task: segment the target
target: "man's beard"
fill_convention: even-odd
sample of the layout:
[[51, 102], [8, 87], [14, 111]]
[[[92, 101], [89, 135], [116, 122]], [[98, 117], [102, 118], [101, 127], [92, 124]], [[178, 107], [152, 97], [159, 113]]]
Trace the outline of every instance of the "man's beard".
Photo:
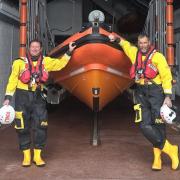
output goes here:
[[37, 61], [40, 55], [40, 54], [36, 56], [32, 56], [31, 54], [31, 57], [32, 61]]
[[149, 52], [150, 48], [150, 47], [145, 50], [147, 51], [142, 51], [140, 48], [140, 50], [143, 55], [145, 55]]

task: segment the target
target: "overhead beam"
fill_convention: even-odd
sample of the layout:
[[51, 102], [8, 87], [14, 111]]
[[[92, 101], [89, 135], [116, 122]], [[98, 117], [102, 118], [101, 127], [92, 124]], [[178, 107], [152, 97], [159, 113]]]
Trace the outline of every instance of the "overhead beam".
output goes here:
[[0, 0], [0, 15], [2, 15], [7, 18], [17, 22], [19, 22], [19, 13], [17, 8], [16, 10], [16, 8], [9, 5], [8, 2]]

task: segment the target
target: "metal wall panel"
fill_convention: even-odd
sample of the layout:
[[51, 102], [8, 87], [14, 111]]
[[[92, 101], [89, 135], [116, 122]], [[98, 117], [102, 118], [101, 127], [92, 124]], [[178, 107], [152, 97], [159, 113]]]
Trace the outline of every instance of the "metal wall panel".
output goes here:
[[7, 82], [11, 69], [12, 62], [14, 58], [18, 57], [18, 53], [19, 35], [19, 31], [18, 27], [14, 25], [4, 21], [0, 19], [0, 104], [2, 104], [4, 97], [5, 90]]
[[48, 2], [47, 12], [49, 23], [53, 34], [58, 35], [72, 35], [72, 34], [81, 30], [82, 22], [82, 0], [64, 0], [58, 1], [56, 0], [49, 3]]
[[16, 20], [14, 21], [19, 21], [19, 15], [17, 7], [13, 6], [14, 5], [9, 2], [11, 1], [4, 0], [2, 1], [0, 1], [0, 14], [4, 15], [10, 18], [11, 19]]
[[180, 20], [179, 22], [180, 16], [180, 9], [177, 9], [174, 13], [174, 24], [175, 40], [175, 60], [177, 67], [176, 77], [177, 83], [175, 86], [175, 91], [178, 96], [180, 96]]
[[148, 34], [152, 43], [155, 45], [156, 49], [166, 56], [166, 41], [165, 43], [166, 37], [166, 24], [165, 15], [166, 1], [156, 0], [151, 0], [149, 4], [149, 8], [148, 13], [145, 24], [144, 28], [144, 32]]
[[175, 48], [176, 46], [175, 51], [175, 59], [177, 71], [176, 72], [176, 79], [177, 83], [175, 85], [175, 91], [178, 96], [180, 96], [180, 41], [175, 43], [177, 44], [176, 45]]

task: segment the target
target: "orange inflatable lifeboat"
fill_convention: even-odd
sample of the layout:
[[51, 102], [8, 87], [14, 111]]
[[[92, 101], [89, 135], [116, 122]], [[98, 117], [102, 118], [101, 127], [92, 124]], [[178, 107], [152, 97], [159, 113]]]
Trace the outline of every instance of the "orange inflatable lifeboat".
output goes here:
[[77, 46], [72, 55], [70, 61], [66, 67], [62, 70], [58, 72], [52, 72], [51, 76], [52, 75], [54, 82], [59, 84], [65, 88], [76, 97], [87, 105], [92, 109], [94, 109], [94, 103], [93, 98], [98, 97], [98, 110], [100, 110], [107, 104], [125, 90], [133, 83], [129, 76], [130, 61], [121, 48], [117, 43], [111, 43], [108, 38], [109, 32], [95, 23], [95, 24], [88, 28], [82, 32], [79, 32], [73, 35], [51, 51], [49, 55], [52, 57], [59, 57], [63, 55], [68, 49], [68, 44], [73, 40]]

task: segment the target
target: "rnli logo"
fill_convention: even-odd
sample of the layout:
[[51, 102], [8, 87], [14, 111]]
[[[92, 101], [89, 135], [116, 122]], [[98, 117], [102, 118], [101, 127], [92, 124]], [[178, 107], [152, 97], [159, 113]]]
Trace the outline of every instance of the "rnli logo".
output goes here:
[[164, 123], [162, 119], [156, 119], [155, 122], [157, 124], [163, 124]]
[[6, 112], [5, 118], [5, 122], [9, 122], [10, 116], [10, 112]]

